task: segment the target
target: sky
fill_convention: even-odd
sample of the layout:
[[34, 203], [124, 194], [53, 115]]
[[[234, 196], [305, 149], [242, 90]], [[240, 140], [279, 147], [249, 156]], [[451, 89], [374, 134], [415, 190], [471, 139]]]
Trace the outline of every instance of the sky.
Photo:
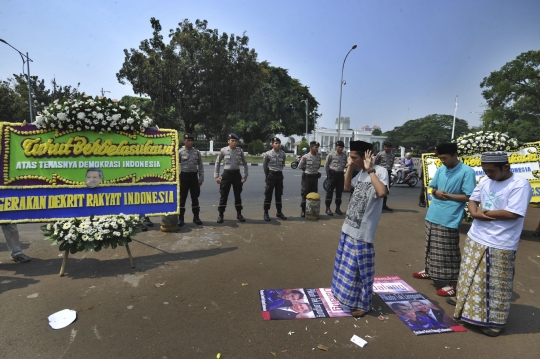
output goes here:
[[[53, 77], [59, 85], [80, 85], [79, 90], [91, 95], [100, 95], [103, 89], [106, 96], [119, 99], [125, 95], [133, 95], [132, 86], [119, 84], [116, 76], [124, 60], [123, 49], [138, 48], [140, 42], [152, 36], [150, 17], [160, 20], [164, 37], [183, 20], [207, 20], [209, 28], [236, 35], [246, 34], [249, 38], [249, 47], [255, 49], [259, 61], [268, 61], [271, 65], [287, 69], [290, 75], [308, 87], [319, 104], [318, 126], [334, 128], [339, 113], [342, 64], [352, 45], [358, 45], [347, 57], [344, 68], [341, 104], [341, 117], [350, 117], [352, 128], [377, 125], [385, 132], [410, 120], [433, 114], [454, 115], [456, 94], [458, 98], [457, 118], [467, 120], [470, 126], [480, 126], [480, 115], [485, 105], [480, 84], [483, 79], [523, 52], [540, 49], [540, 1], [536, 0], [377, 0], [346, 1], [300, 0], [227, 0], [213, 1], [197, 0], [111, 1], [97, 0], [86, 2], [71, 0], [0, 0], [0, 38], [31, 57], [30, 73], [44, 79], [50, 88]], [[0, 43], [0, 81], [22, 72], [21, 57], [6, 44]], [[305, 104], [299, 100], [296, 110], [305, 112]]]

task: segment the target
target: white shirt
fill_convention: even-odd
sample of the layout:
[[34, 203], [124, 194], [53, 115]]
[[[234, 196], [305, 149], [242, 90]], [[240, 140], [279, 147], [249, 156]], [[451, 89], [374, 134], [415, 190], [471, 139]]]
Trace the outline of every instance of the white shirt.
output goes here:
[[480, 244], [504, 250], [517, 250], [518, 245], [523, 227], [525, 214], [532, 196], [532, 191], [529, 182], [523, 177], [516, 175], [512, 175], [509, 179], [502, 181], [498, 181], [492, 180], [487, 177], [482, 178], [478, 184], [470, 197], [470, 201], [481, 202], [482, 206], [482, 210], [505, 210], [521, 216], [516, 219], [495, 220], [491, 221], [481, 220], [474, 220], [468, 234], [469, 237]]
[[[354, 191], [349, 203], [345, 220], [342, 227], [342, 232], [357, 240], [369, 243], [374, 243], [375, 232], [381, 215], [383, 202], [381, 197], [378, 196], [372, 184], [370, 175], [366, 172], [360, 171], [355, 178], [352, 179], [351, 183], [354, 187]], [[388, 171], [383, 167], [379, 166], [375, 166], [376, 174], [379, 180], [383, 183], [387, 183], [388, 177]]]

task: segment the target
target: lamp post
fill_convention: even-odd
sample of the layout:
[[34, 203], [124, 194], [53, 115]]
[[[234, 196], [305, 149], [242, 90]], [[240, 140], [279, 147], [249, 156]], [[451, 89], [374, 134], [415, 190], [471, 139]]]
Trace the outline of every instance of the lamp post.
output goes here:
[[308, 134], [308, 99], [303, 99], [305, 100], [301, 100], [301, 102], [305, 102], [306, 108], [306, 143], [307, 141], [309, 145]]
[[27, 51], [25, 56], [25, 54], [24, 54], [20, 51], [4, 40], [0, 38], [0, 42], [2, 42], [6, 44], [12, 48], [19, 53], [23, 62], [23, 73], [24, 71], [24, 65], [26, 62], [27, 68], [27, 74], [28, 76], [27, 81], [29, 98], [28, 105], [29, 103], [30, 117], [30, 123], [34, 122], [33, 121], [32, 99], [32, 95], [30, 81], [30, 73], [29, 62], [32, 61], [29, 57]]
[[338, 126], [338, 133], [337, 140], [340, 140], [341, 117], [341, 112], [342, 92], [342, 87], [344, 83], [343, 80], [343, 75], [345, 62], [348, 56], [351, 51], [357, 48], [357, 45], [353, 45], [352, 47], [347, 54], [344, 59], [342, 67], [341, 81], [340, 84], [340, 100], [339, 107]]

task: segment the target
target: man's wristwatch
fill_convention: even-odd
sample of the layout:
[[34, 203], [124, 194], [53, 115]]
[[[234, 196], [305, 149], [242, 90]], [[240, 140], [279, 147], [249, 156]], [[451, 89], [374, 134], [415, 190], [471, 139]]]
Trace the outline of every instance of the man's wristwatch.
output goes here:
[[375, 173], [376, 171], [373, 167], [371, 170], [370, 168], [367, 172], [367, 174]]

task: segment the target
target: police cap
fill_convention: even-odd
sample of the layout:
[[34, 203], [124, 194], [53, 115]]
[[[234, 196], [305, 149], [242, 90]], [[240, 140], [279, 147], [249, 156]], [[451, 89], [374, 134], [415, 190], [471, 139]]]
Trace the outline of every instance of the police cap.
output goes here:
[[239, 140], [239, 138], [236, 134], [232, 133], [230, 133], [228, 137], [229, 141], [231, 139]]

